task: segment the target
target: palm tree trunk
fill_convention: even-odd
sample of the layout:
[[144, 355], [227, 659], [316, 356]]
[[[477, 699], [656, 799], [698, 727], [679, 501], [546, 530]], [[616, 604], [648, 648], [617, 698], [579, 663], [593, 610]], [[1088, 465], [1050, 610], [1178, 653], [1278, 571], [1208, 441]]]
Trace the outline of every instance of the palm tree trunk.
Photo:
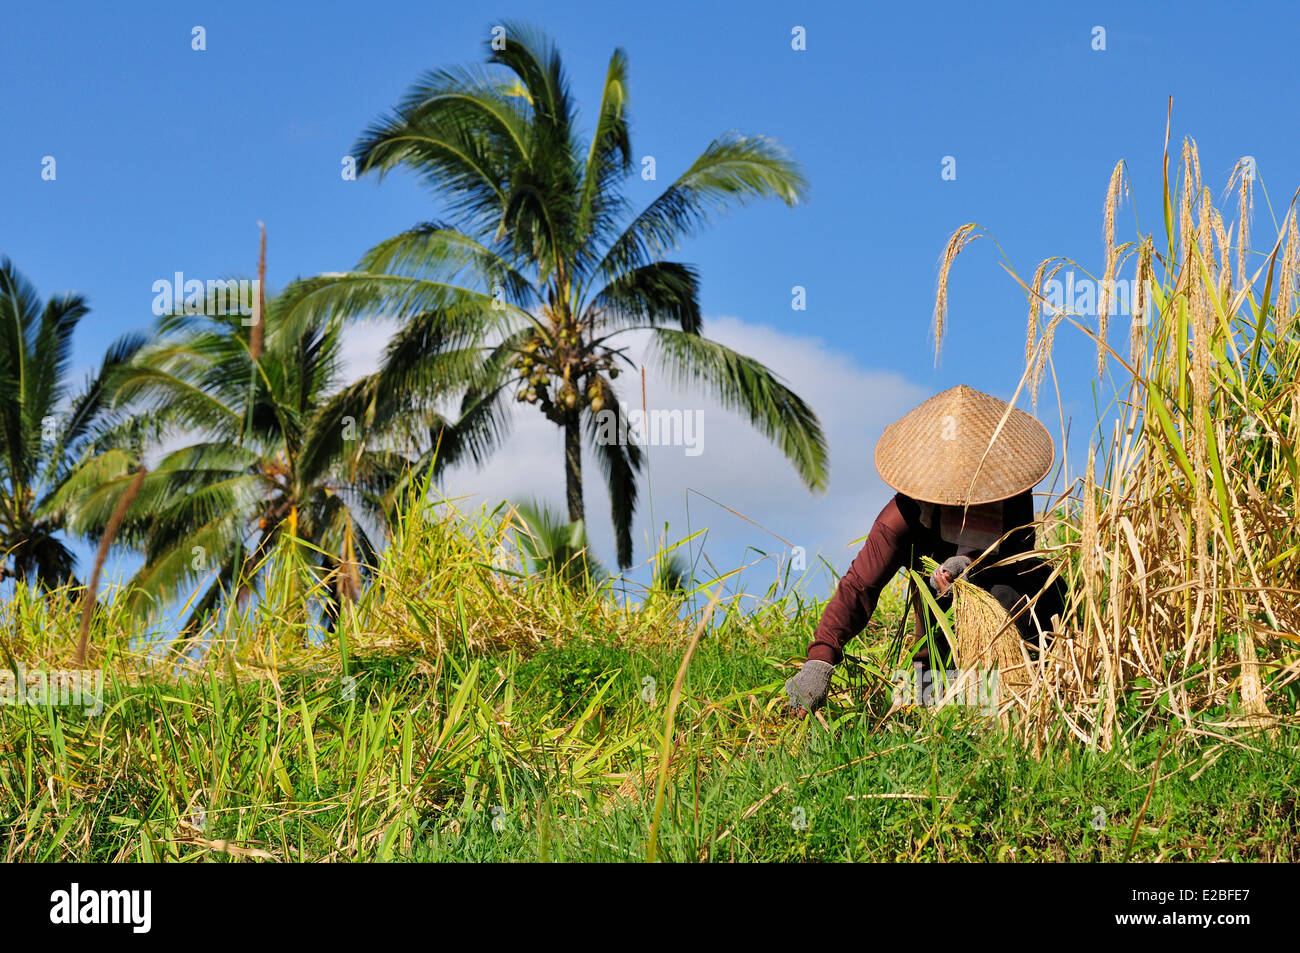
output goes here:
[[566, 497], [569, 521], [574, 522], [584, 519], [584, 510], [582, 486], [580, 414], [575, 410], [566, 415], [564, 426]]

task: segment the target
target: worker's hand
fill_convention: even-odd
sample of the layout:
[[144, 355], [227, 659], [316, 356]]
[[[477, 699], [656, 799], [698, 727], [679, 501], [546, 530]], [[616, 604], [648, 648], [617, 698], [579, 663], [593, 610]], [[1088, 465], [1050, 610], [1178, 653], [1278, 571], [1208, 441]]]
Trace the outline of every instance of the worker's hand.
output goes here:
[[950, 558], [934, 570], [930, 579], [930, 586], [940, 595], [944, 594], [957, 577], [962, 575], [971, 564], [972, 560], [966, 556], [957, 555]]
[[815, 711], [825, 704], [834, 667], [828, 663], [818, 660], [809, 660], [804, 663], [799, 672], [785, 683], [785, 689], [789, 696], [791, 713], [800, 715]]

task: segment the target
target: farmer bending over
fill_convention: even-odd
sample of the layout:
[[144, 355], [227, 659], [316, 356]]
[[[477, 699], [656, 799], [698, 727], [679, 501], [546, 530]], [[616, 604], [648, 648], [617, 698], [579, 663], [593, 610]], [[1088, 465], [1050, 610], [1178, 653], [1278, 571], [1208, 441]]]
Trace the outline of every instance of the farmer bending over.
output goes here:
[[[950, 603], [952, 582], [983, 554], [969, 581], [987, 590], [1015, 620], [1021, 638], [1038, 645], [1039, 631], [1050, 632], [1052, 615], [1063, 612], [1063, 585], [1046, 586], [1053, 570], [1045, 560], [1031, 558], [1000, 567], [991, 565], [1035, 548], [1032, 488], [1050, 471], [1055, 449], [1049, 432], [1030, 415], [1013, 408], [991, 448], [990, 441], [1009, 404], [966, 386], [958, 386], [932, 397], [886, 428], [875, 448], [874, 463], [883, 480], [898, 492], [879, 514], [859, 554], [841, 580], [820, 621], [801, 670], [785, 684], [792, 710], [815, 711], [825, 703], [833, 669], [841, 661], [845, 645], [867, 625], [883, 588], [902, 567], [920, 571], [925, 555], [940, 563], [929, 579], [942, 610]], [[944, 656], [949, 647], [940, 633], [934, 642]], [[929, 667], [928, 649], [917, 655]]]

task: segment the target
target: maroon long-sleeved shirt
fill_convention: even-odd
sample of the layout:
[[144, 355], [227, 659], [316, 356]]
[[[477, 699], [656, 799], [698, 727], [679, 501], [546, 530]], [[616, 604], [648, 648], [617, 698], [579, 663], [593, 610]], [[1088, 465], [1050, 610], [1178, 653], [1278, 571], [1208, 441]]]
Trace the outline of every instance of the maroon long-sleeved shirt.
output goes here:
[[[903, 566], [920, 570], [923, 555], [942, 562], [954, 555], [979, 556], [984, 547], [961, 546], [943, 538], [940, 530], [945, 508], [935, 506], [927, 527], [922, 520], [922, 503], [899, 493], [880, 512], [860, 552], [842, 578], [825, 609], [808, 650], [808, 658], [838, 665], [848, 642], [866, 627], [883, 588]], [[982, 562], [988, 564], [1011, 555], [1027, 552], [1034, 548], [1034, 518], [1032, 493], [1028, 491], [1002, 502], [999, 536], [1010, 533]], [[985, 587], [1004, 581], [1011, 583], [1016, 571], [1012, 566], [972, 571], [971, 581]], [[960, 517], [949, 509], [948, 518]]]

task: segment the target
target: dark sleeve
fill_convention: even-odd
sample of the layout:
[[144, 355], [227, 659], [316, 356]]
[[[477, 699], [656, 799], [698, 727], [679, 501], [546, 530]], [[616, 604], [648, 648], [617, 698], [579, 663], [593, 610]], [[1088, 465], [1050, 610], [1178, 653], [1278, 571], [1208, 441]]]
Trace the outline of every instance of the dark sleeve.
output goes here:
[[1035, 548], [1036, 526], [1032, 491], [1026, 491], [1004, 502], [1003, 521], [1003, 532], [1011, 534], [998, 546], [998, 553], [1000, 558], [1027, 552]]
[[823, 661], [833, 665], [840, 663], [845, 645], [864, 629], [873, 612], [882, 589], [905, 563], [911, 542], [911, 534], [895, 497], [878, 515], [862, 548], [838, 584], [835, 592], [825, 609], [808, 650], [808, 659]]
[[[1010, 583], [1024, 571], [1024, 563], [993, 567], [1000, 560], [1034, 550], [1036, 542], [1036, 525], [1032, 491], [1027, 491], [1005, 501], [1003, 507], [1003, 533], [1006, 537], [997, 548], [971, 575], [970, 581], [987, 589], [997, 583]], [[973, 557], [978, 554], [978, 550], [967, 554]]]

